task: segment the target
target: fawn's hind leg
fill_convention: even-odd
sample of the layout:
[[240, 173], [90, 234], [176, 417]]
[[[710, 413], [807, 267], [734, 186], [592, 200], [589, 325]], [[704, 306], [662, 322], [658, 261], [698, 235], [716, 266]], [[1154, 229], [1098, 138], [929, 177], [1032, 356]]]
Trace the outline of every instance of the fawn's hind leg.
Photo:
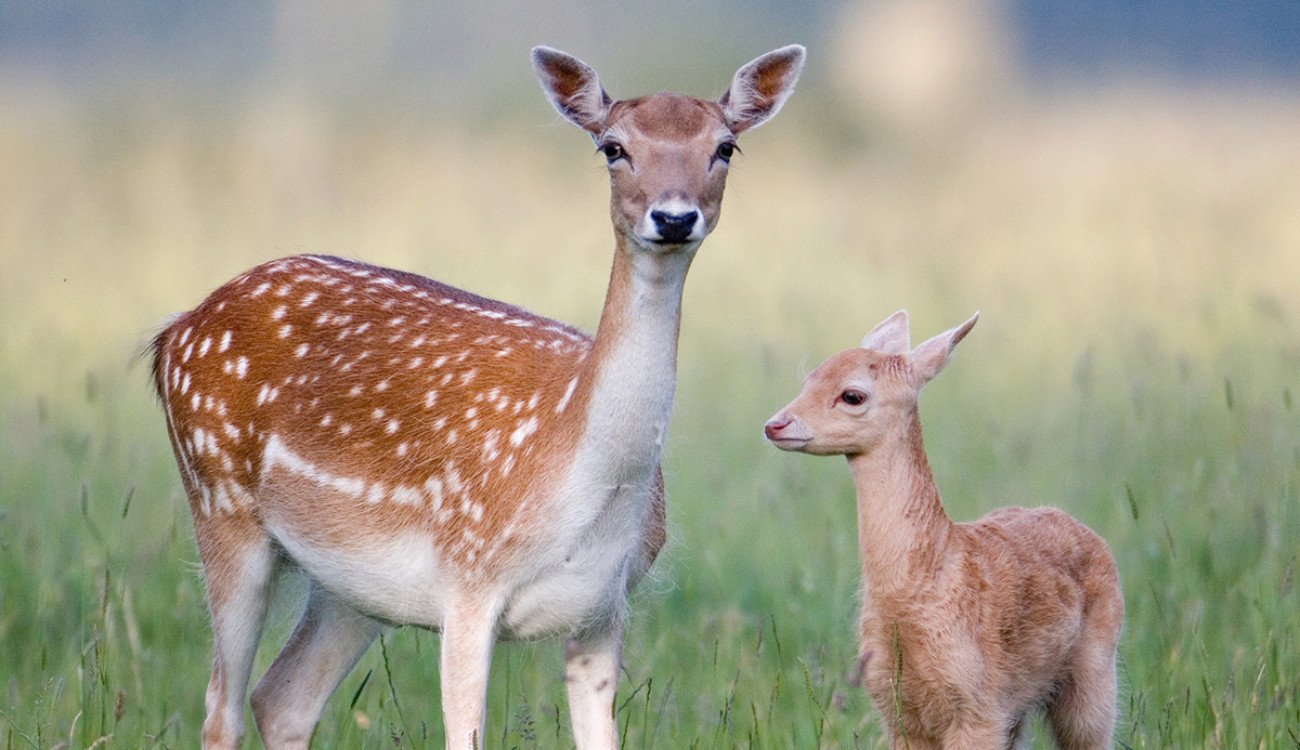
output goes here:
[[1117, 691], [1114, 647], [1106, 649], [1094, 648], [1092, 653], [1086, 653], [1060, 687], [1051, 703], [1047, 707], [1047, 715], [1057, 743], [1061, 750], [1098, 750], [1111, 748], [1116, 716], [1116, 701]]
[[232, 750], [240, 745], [244, 732], [244, 702], [253, 662], [266, 618], [271, 580], [276, 568], [277, 557], [270, 540], [250, 514], [237, 511], [229, 515], [195, 516], [196, 533], [206, 581], [214, 644], [214, 662], [205, 702], [207, 713], [203, 728], [202, 743], [204, 750]]

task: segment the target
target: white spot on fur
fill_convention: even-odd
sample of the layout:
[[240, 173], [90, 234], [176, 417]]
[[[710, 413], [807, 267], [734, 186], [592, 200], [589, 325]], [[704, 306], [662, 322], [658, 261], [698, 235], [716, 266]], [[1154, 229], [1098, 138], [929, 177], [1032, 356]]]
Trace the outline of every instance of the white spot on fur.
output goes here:
[[567, 407], [578, 383], [578, 376], [570, 381], [562, 398], [558, 403], [555, 410], [556, 415], [562, 413]]
[[510, 440], [511, 445], [518, 447], [530, 436], [538, 430], [539, 422], [536, 416], [532, 416], [526, 421], [521, 424], [511, 433]]
[[305, 342], [299, 344], [295, 351], [295, 356], [299, 358], [303, 358], [307, 354], [310, 349], [309, 343]]
[[246, 377], [249, 369], [249, 359], [245, 356], [240, 356], [236, 362], [235, 367], [235, 371], [238, 378], [243, 379]]
[[292, 331], [292, 325], [288, 324], [284, 324], [279, 330], [278, 334], [280, 339], [284, 339], [288, 337]]
[[226, 330], [223, 334], [219, 343], [218, 352], [223, 353], [227, 352], [230, 346], [232, 338], [232, 331]]
[[401, 505], [406, 505], [417, 506], [423, 503], [424, 497], [418, 488], [402, 485], [394, 488], [389, 498], [395, 503]]
[[425, 482], [424, 489], [430, 498], [432, 508], [435, 512], [441, 509], [444, 499], [444, 488], [442, 480], [436, 477], [431, 477]]

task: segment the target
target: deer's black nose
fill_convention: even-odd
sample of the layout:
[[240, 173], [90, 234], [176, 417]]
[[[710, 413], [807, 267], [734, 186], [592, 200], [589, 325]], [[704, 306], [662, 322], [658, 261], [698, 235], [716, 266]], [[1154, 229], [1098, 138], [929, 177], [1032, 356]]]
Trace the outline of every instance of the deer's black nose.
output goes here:
[[691, 234], [699, 215], [697, 211], [690, 211], [678, 214], [674, 214], [654, 209], [651, 213], [651, 218], [663, 241], [677, 243], [686, 241]]

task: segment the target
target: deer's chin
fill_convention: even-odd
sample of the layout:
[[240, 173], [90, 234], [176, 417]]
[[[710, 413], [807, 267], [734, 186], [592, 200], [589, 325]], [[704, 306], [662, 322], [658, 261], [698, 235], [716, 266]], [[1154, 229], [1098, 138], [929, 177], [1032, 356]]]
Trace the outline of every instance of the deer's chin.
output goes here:
[[779, 437], [768, 439], [775, 447], [785, 451], [798, 452], [805, 452], [805, 448], [810, 444], [812, 438], [802, 438]]
[[637, 233], [633, 235], [638, 246], [648, 253], [659, 255], [669, 255], [685, 253], [692, 253], [699, 247], [703, 240], [703, 235], [697, 239], [691, 238], [681, 241], [674, 241], [666, 240], [657, 235], [649, 236]]

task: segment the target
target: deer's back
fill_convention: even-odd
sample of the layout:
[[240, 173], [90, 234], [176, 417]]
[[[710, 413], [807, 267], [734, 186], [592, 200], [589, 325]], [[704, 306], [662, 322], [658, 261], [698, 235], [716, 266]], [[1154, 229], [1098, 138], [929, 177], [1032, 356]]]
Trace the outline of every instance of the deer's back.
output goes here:
[[976, 522], [956, 525], [967, 551], [962, 587], [970, 594], [965, 606], [979, 618], [979, 631], [984, 653], [994, 664], [1017, 676], [1027, 690], [1036, 682], [1050, 684], [1064, 666], [1069, 664], [1083, 637], [1098, 635], [1117, 640], [1123, 607], [1115, 561], [1106, 543], [1086, 526], [1057, 508], [1011, 508], [997, 510]]

